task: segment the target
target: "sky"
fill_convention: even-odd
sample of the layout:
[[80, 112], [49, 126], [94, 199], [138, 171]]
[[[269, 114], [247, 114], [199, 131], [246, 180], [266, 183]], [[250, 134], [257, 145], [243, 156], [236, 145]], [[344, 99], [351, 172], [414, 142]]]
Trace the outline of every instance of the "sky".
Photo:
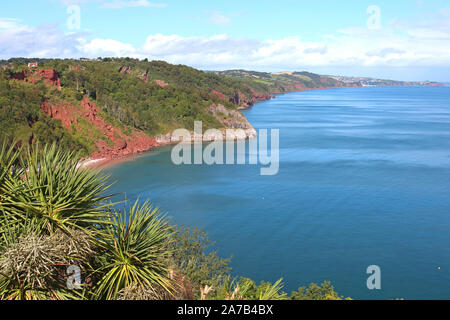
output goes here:
[[63, 58], [132, 57], [153, 60], [163, 60], [177, 64], [184, 64], [204, 70], [242, 69], [273, 72], [278, 71], [308, 71], [326, 74], [353, 76], [364, 76], [409, 81], [424, 80], [450, 82], [450, 0], [271, 0], [44, 0], [2, 1], [0, 13], [0, 60], [15, 57]]

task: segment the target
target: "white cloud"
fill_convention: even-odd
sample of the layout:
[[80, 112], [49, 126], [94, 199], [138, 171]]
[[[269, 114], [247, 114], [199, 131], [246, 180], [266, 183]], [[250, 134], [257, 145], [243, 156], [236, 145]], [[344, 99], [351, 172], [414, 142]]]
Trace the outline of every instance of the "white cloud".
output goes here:
[[21, 57], [72, 57], [78, 54], [77, 50], [74, 45], [78, 43], [78, 38], [83, 34], [64, 34], [59, 28], [54, 25], [47, 25], [36, 28], [32, 28], [25, 26], [18, 26], [4, 30], [0, 30], [0, 58]]
[[360, 27], [353, 27], [339, 30], [316, 41], [306, 41], [299, 36], [276, 39], [259, 40], [231, 37], [225, 34], [220, 34], [209, 37], [155, 34], [149, 35], [141, 46], [137, 46], [111, 39], [90, 38], [83, 33], [66, 34], [55, 26], [42, 26], [35, 28], [20, 25], [20, 21], [9, 18], [0, 18], [0, 58], [7, 58], [19, 56], [34, 57], [72, 57], [125, 56], [163, 60], [173, 63], [185, 64], [204, 69], [217, 69], [240, 68], [266, 70], [298, 70], [320, 68], [332, 69], [338, 67], [344, 68], [365, 67], [399, 68], [404, 67], [450, 67], [450, 21], [447, 16], [448, 12], [444, 11], [432, 19], [414, 22], [394, 21], [380, 30], [371, 30]]
[[134, 49], [132, 45], [109, 39], [94, 39], [90, 41], [87, 41], [81, 38], [77, 40], [79, 44], [76, 47], [83, 56], [95, 57], [102, 56], [109, 56], [120, 57], [133, 56], [136, 50]]
[[17, 28], [19, 25], [20, 21], [19, 19], [9, 18], [1, 18], [0, 16], [0, 29], [6, 29]]

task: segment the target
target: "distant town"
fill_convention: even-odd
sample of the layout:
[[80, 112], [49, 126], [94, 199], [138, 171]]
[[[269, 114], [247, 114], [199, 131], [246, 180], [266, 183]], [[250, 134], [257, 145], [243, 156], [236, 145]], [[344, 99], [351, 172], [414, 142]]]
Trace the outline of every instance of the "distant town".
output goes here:
[[449, 84], [437, 83], [439, 82], [425, 81], [413, 82], [401, 81], [381, 79], [370, 78], [366, 77], [358, 77], [336, 76], [327, 76], [329, 77], [342, 82], [347, 83], [359, 83], [361, 86], [365, 87], [388, 86], [446, 86]]

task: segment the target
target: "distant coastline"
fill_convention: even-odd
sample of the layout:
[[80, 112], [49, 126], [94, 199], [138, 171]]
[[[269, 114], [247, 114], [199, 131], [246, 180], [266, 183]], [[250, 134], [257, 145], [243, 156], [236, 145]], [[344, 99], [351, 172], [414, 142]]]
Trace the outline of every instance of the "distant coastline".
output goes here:
[[21, 115], [10, 121], [1, 118], [2, 132], [0, 138], [19, 139], [21, 144], [34, 144], [38, 142], [59, 142], [61, 146], [72, 151], [82, 151], [84, 166], [96, 166], [128, 156], [142, 153], [174, 142], [170, 136], [172, 131], [178, 128], [192, 129], [195, 121], [202, 121], [207, 129], [243, 129], [246, 134], [238, 139], [249, 139], [256, 135], [252, 126], [239, 111], [250, 108], [259, 102], [272, 99], [281, 94], [314, 90], [389, 85], [403, 85], [441, 86], [442, 84], [426, 81], [418, 83], [353, 77], [328, 76], [305, 72], [282, 72], [274, 73], [240, 70], [206, 72], [182, 65], [172, 65], [163, 61], [151, 61], [127, 58], [82, 59], [41, 59], [15, 58], [7, 61], [0, 61], [1, 88], [11, 88], [0, 92], [0, 97], [12, 108], [11, 113]]
[[[128, 161], [132, 159], [136, 156], [153, 150], [159, 148], [176, 144], [180, 142], [179, 140], [171, 140], [172, 132], [170, 132], [164, 135], [160, 135], [155, 137], [157, 144], [148, 147], [148, 149], [121, 156], [111, 157], [101, 157], [99, 158], [91, 157], [80, 161], [80, 166], [88, 168], [96, 168]], [[290, 93], [301, 92], [316, 90], [343, 89], [350, 87], [342, 86], [344, 87], [316, 88], [299, 90], [280, 93], [272, 93], [272, 96], [268, 99], [257, 99], [250, 105], [240, 107], [236, 110], [243, 111], [252, 108], [259, 103], [276, 98], [276, 95], [282, 95]], [[238, 140], [246, 140], [256, 138], [258, 134], [249, 123], [250, 128], [245, 130], [247, 136], [238, 138]], [[203, 138], [202, 142], [209, 142], [214, 141], [209, 138]], [[226, 129], [219, 129], [224, 133]], [[194, 140], [189, 142], [194, 143]]]
[[[134, 159], [135, 157], [159, 148], [176, 144], [180, 142], [179, 140], [171, 140], [172, 131], [166, 134], [154, 137], [158, 144], [149, 147], [148, 149], [126, 155], [114, 157], [94, 158], [90, 158], [80, 161], [80, 166], [88, 168], [97, 168], [128, 161]], [[262, 99], [254, 101], [251, 105], [239, 107], [237, 110], [242, 111], [255, 107], [258, 103], [274, 99], [278, 96], [290, 93], [294, 93], [318, 90], [344, 89], [349, 88], [358, 88], [381, 87], [443, 87], [446, 85], [417, 85], [413, 84], [407, 85], [387, 85], [359, 86], [348, 87], [348, 86], [324, 88], [315, 88], [279, 93], [272, 93], [270, 99]], [[238, 140], [245, 140], [254, 138], [258, 135], [252, 126], [245, 137], [238, 138]], [[202, 142], [211, 142], [211, 140], [207, 138], [202, 140]], [[221, 129], [221, 131], [225, 131], [227, 129]], [[190, 141], [191, 143], [195, 143], [194, 141]]]

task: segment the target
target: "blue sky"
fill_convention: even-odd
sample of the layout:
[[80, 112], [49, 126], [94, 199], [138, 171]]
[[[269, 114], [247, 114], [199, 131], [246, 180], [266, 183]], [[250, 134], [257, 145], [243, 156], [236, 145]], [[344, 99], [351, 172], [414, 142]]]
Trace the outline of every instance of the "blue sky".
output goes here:
[[0, 58], [8, 58], [16, 56], [35, 57], [70, 57], [125, 56], [163, 60], [190, 65], [202, 69], [215, 70], [241, 68], [265, 71], [282, 71], [305, 70], [327, 74], [368, 76], [407, 80], [425, 80], [450, 81], [450, 0], [396, 0], [382, 1], [348, 0], [344, 1], [328, 0], [309, 1], [297, 0], [208, 0], [15, 0], [2, 3], [0, 14]]

